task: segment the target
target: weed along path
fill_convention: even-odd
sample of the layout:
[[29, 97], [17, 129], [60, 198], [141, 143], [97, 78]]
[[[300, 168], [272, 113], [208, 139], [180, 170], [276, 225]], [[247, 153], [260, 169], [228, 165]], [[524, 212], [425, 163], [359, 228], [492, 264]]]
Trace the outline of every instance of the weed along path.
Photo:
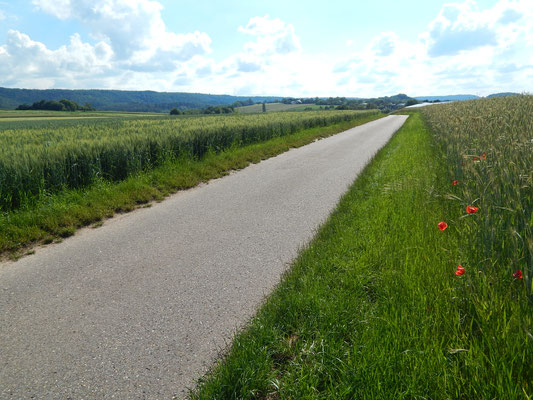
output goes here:
[[59, 244], [46, 247], [18, 261], [0, 264], [0, 398], [73, 398], [162, 399], [182, 396], [208, 368], [231, 339], [235, 331], [246, 323], [263, 299], [279, 281], [281, 275], [300, 248], [307, 243], [367, 162], [404, 122], [406, 116], [389, 116], [283, 154], [191, 190], [178, 193], [161, 203], [111, 220], [98, 229], [87, 229]]

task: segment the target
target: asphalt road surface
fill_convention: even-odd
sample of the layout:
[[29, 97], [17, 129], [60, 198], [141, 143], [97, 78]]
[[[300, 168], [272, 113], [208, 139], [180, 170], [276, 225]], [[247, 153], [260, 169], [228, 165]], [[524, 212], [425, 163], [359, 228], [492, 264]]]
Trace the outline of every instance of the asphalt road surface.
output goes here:
[[369, 160], [404, 122], [406, 116], [390, 116], [293, 150], [196, 188], [176, 194], [159, 204], [111, 219], [98, 229], [85, 229], [62, 243], [48, 246], [18, 261], [0, 264], [0, 399], [166, 399], [183, 397], [229, 343], [237, 330], [245, 325], [302, 247], [307, 243]]

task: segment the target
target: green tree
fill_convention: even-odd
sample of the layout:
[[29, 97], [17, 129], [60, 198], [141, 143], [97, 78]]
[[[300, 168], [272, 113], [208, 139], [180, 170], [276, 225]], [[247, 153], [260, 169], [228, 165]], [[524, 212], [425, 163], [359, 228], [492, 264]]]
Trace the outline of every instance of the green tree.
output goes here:
[[180, 115], [181, 113], [181, 111], [179, 109], [175, 108], [174, 108], [170, 111], [170, 115]]
[[63, 99], [59, 101], [63, 106], [64, 110], [69, 111], [75, 111], [79, 109], [80, 107], [78, 104], [72, 101], [65, 99]]
[[87, 103], [85, 103], [81, 108], [82, 111], [96, 111], [96, 110], [91, 104]]
[[65, 99], [59, 101], [49, 100], [41, 100], [33, 103], [31, 106], [27, 104], [22, 104], [17, 107], [17, 109], [22, 110], [39, 110], [62, 111], [95, 111], [94, 107], [87, 103], [83, 106], [81, 106], [77, 103], [73, 101]]
[[264, 101], [262, 104], [262, 112], [266, 113], [267, 111], [266, 107], [266, 103]]

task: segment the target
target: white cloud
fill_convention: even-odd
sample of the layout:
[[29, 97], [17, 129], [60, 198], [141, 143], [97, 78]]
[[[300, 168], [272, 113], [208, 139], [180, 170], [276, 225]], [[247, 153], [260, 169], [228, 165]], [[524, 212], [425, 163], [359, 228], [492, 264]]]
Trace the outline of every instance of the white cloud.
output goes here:
[[[480, 10], [474, 1], [445, 5], [433, 21], [428, 21], [427, 31], [421, 32], [419, 40], [408, 41], [393, 32], [384, 32], [376, 36], [366, 47], [355, 50], [352, 39], [345, 39], [353, 53], [344, 59], [333, 59], [327, 55], [309, 53], [302, 49], [293, 27], [280, 19], [267, 16], [252, 18], [247, 25], [239, 28], [239, 32], [256, 36], [257, 40], [246, 44], [238, 62], [226, 64], [227, 72], [220, 79], [239, 83], [240, 87], [250, 90], [255, 94], [377, 96], [402, 92], [413, 95], [473, 92], [484, 95], [501, 90], [524, 91], [533, 71], [533, 26], [527, 22], [533, 19], [533, 3], [528, 0], [501, 0], [490, 9]], [[296, 45], [291, 53], [276, 52], [273, 38], [283, 33], [288, 37], [294, 36]], [[236, 84], [226, 86], [229, 91]]]
[[267, 16], [261, 17], [257, 16], [250, 19], [248, 23], [245, 27], [240, 26], [238, 29], [241, 32], [246, 34], [258, 36], [262, 36], [275, 35], [286, 30], [286, 25], [283, 21], [278, 18], [271, 19], [269, 15], [265, 15]]
[[0, 21], [6, 19], [6, 17], [5, 13], [1, 10], [0, 11]]
[[98, 75], [110, 71], [109, 64], [114, 53], [106, 42], [100, 42], [93, 46], [83, 42], [78, 34], [71, 36], [69, 44], [63, 46], [56, 50], [50, 50], [42, 43], [33, 40], [27, 35], [14, 30], [8, 31], [6, 44], [0, 47], [0, 69], [7, 82], [17, 82], [18, 86], [32, 87], [27, 82], [34, 82], [40, 79], [44, 80], [37, 86], [41, 87], [52, 84], [57, 80], [80, 80]]
[[527, 79], [533, 71], [533, 26], [527, 22], [533, 19], [533, 3], [525, 0], [501, 0], [490, 9], [480, 10], [474, 1], [446, 4], [433, 21], [429, 21], [427, 31], [420, 33], [420, 41], [412, 42], [403, 40], [394, 33], [386, 32], [379, 35], [365, 48], [336, 63], [332, 70], [337, 76], [337, 85], [344, 87], [345, 93], [364, 96], [382, 95], [400, 92], [416, 95], [441, 94], [471, 92], [484, 95], [503, 90], [523, 91], [531, 88]]
[[[279, 95], [291, 95], [297, 91], [303, 93], [306, 88], [303, 83], [310, 72], [316, 77], [327, 73], [329, 65], [325, 69], [320, 61], [314, 60], [310, 56], [303, 53], [299, 38], [293, 25], [279, 19], [266, 16], [251, 18], [246, 26], [240, 26], [237, 31], [251, 37], [243, 46], [241, 51], [217, 63], [212, 60], [207, 61], [204, 57], [203, 63], [210, 62], [212, 74], [208, 76], [201, 76], [199, 68], [196, 76], [201, 79], [196, 80], [191, 90], [199, 91], [201, 87], [213, 93], [212, 87], [218, 87], [217, 92], [240, 95], [266, 94]], [[302, 64], [307, 66], [302, 70]]]
[[167, 31], [161, 13], [163, 7], [159, 2], [150, 0], [33, 0], [33, 4], [43, 11], [61, 19], [74, 19], [79, 20], [89, 28], [94, 38], [106, 42], [112, 47], [116, 60], [125, 61], [130, 65], [137, 65], [141, 68], [151, 64], [155, 58], [163, 58], [166, 60], [153, 65], [161, 65], [164, 71], [172, 64], [176, 64], [189, 59], [195, 56], [209, 53], [211, 40], [207, 34], [198, 32], [187, 34], [178, 34]]
[[205, 76], [207, 69], [203, 60], [210, 51], [211, 39], [207, 34], [199, 32], [185, 33], [168, 32], [161, 15], [162, 6], [159, 2], [150, 0], [33, 0], [33, 4], [40, 10], [63, 20], [76, 19], [89, 28], [93, 43], [84, 42], [79, 34], [72, 35], [68, 43], [56, 49], [50, 49], [43, 43], [33, 40], [27, 35], [15, 30], [9, 30], [5, 44], [0, 47], [0, 71], [2, 75], [1, 85], [19, 87], [115, 88], [167, 90], [183, 71], [194, 77], [195, 63], [199, 62], [202, 69], [199, 74]]
[[[264, 94], [281, 95], [294, 93], [296, 86], [300, 91], [298, 82], [305, 73], [298, 73], [298, 69], [304, 64], [300, 40], [296, 34], [294, 26], [285, 22], [278, 18], [267, 16], [251, 18], [246, 26], [239, 26], [238, 31], [253, 38], [245, 43], [241, 51], [213, 65], [213, 75], [196, 84], [211, 88], [215, 86], [220, 88], [219, 92], [234, 94], [244, 94], [248, 90], [248, 94]], [[311, 69], [312, 62], [307, 69]]]
[[299, 51], [301, 48], [300, 41], [296, 33], [293, 25], [287, 24], [278, 18], [272, 19], [267, 15], [263, 17], [255, 17], [250, 20], [246, 27], [239, 27], [239, 31], [248, 35], [255, 36], [256, 40], [245, 44], [245, 50], [249, 53], [265, 56], [276, 54], [288, 54]]
[[[283, 21], [278, 18], [272, 18], [268, 16], [251, 18], [246, 26], [238, 27], [237, 31], [250, 37], [249, 41], [244, 44], [241, 51], [218, 62], [205, 56], [196, 57], [184, 66], [187, 74], [176, 79], [175, 83], [180, 84], [180, 90], [201, 91], [212, 93], [216, 87], [216, 93], [225, 93], [239, 95], [267, 94], [278, 95], [289, 95], [294, 94], [295, 90], [301, 91], [301, 81], [308, 71], [314, 70], [321, 62], [312, 62], [309, 56], [305, 56], [302, 51], [299, 38], [296, 34], [294, 26]], [[309, 64], [304, 71], [300, 70], [301, 65]], [[319, 73], [326, 73], [329, 67], [324, 69]]]
[[60, 19], [65, 19], [70, 18], [72, 13], [71, 4], [70, 0], [44, 0], [40, 1], [34, 0], [33, 4], [42, 10], [46, 12], [55, 16]]
[[37, 8], [62, 20], [79, 20], [91, 32], [91, 39], [85, 40], [75, 33], [62, 47], [51, 49], [18, 31], [10, 31], [5, 45], [0, 46], [0, 86], [139, 89], [165, 90], [252, 95], [257, 94], [289, 96], [378, 96], [402, 92], [412, 95], [460, 93], [486, 94], [506, 90], [518, 91], [531, 90], [529, 83], [533, 77], [533, 24], [533, 3], [529, 0], [500, 0], [492, 8], [481, 10], [473, 0], [445, 5], [416, 40], [408, 40], [393, 32], [383, 32], [359, 47], [362, 38], [340, 38], [347, 56], [343, 59], [303, 48], [295, 27], [287, 21], [267, 15], [250, 18], [246, 24], [235, 29], [248, 39], [239, 51], [220, 61], [211, 57], [211, 38], [203, 32], [177, 33], [168, 30], [161, 16], [162, 5], [154, 0], [32, 0]]
[[429, 32], [427, 36], [428, 52], [430, 56], [446, 56], [455, 55], [464, 50], [472, 50], [484, 46], [489, 46], [497, 44], [496, 32], [487, 14], [478, 11], [471, 0], [461, 4], [457, 3], [447, 4], [442, 8], [437, 18], [432, 21], [429, 26]]
[[380, 35], [376, 38], [374, 40], [372, 44], [372, 48], [374, 49], [377, 56], [381, 56], [386, 57], [391, 55], [395, 50], [397, 46], [397, 43], [399, 39], [395, 33], [391, 32], [385, 32]]
[[244, 55], [236, 58], [237, 66], [237, 70], [241, 72], [254, 72], [262, 70], [261, 60], [255, 59], [251, 57], [247, 57]]

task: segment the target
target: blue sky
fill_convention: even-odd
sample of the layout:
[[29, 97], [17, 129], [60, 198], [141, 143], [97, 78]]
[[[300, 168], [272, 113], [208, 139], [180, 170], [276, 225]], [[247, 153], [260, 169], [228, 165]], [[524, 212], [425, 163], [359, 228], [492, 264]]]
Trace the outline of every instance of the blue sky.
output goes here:
[[342, 0], [316, 1], [261, 1], [227, 0], [223, 2], [184, 0], [0, 0], [0, 86], [32, 88], [93, 88], [223, 93], [239, 95], [328, 96], [380, 96], [402, 92], [411, 95], [424, 95], [466, 93], [485, 95], [500, 91], [531, 92], [533, 79], [533, 23], [533, 2], [529, 0], [473, 0], [456, 2], [408, 0], [398, 1], [363, 2]]

